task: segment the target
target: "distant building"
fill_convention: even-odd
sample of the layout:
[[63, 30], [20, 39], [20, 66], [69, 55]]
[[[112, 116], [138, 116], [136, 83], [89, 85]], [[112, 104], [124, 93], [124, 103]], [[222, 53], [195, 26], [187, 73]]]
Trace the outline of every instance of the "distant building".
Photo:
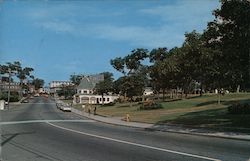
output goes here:
[[0, 91], [8, 91], [10, 88], [10, 91], [20, 91], [21, 87], [20, 89], [20, 83], [18, 82], [10, 82], [10, 85], [9, 82], [9, 78], [7, 77], [1, 76], [0, 79]]
[[20, 91], [21, 90], [20, 83], [18, 82], [10, 82], [10, 84], [7, 82], [0, 82], [0, 90], [3, 91], [8, 91], [10, 88], [10, 91]]
[[75, 85], [70, 81], [51, 81], [49, 84], [49, 93], [54, 95], [58, 92], [57, 91], [61, 90], [63, 86]]
[[50, 92], [49, 88], [47, 87], [42, 87], [44, 88], [39, 88], [38, 91], [38, 93], [43, 94], [49, 94]]
[[67, 85], [65, 86], [69, 85], [73, 85], [74, 84], [70, 81], [51, 81], [49, 84], [49, 88], [53, 88], [62, 87], [62, 85]]

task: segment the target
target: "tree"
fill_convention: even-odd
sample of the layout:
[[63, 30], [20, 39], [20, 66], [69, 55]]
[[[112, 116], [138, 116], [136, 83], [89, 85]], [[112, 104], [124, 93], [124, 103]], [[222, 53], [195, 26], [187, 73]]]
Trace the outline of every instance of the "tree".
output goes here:
[[132, 101], [134, 96], [141, 96], [143, 94], [144, 88], [144, 81], [143, 77], [142, 77], [138, 75], [133, 75], [129, 76], [123, 76], [117, 79], [114, 83], [114, 89], [115, 93], [119, 93], [129, 98], [130, 102]]
[[30, 67], [24, 67], [24, 68], [22, 67], [20, 62], [18, 61], [14, 61], [13, 63], [9, 62], [6, 63], [6, 65], [1, 65], [1, 73], [9, 73], [9, 71], [13, 71], [16, 72], [16, 75], [18, 79], [19, 77], [21, 89], [20, 94], [22, 97], [22, 89], [25, 88], [23, 84], [23, 81], [28, 77], [32, 77], [31, 73], [34, 69]]
[[65, 99], [72, 99], [73, 95], [76, 93], [75, 86], [76, 85], [68, 85], [62, 84], [61, 87], [61, 89], [56, 91], [58, 95], [58, 96], [62, 97], [60, 96], [64, 96]]
[[37, 79], [33, 79], [32, 84], [33, 86], [34, 84], [35, 89], [38, 90], [38, 89], [43, 87], [44, 83], [44, 80], [43, 79], [35, 78]]
[[73, 74], [75, 75], [70, 75], [70, 80], [73, 84], [78, 85], [79, 85], [83, 76], [84, 75], [77, 75]]
[[113, 74], [109, 72], [103, 72], [105, 73], [100, 73], [104, 75], [104, 80], [96, 84], [95, 88], [95, 92], [102, 95], [102, 105], [104, 105], [104, 101], [103, 100], [104, 94], [108, 94], [108, 92], [111, 92], [113, 87]]
[[158, 93], [159, 93], [161, 89], [163, 92], [163, 99], [166, 97], [164, 97], [166, 86], [165, 81], [165, 77], [163, 77], [162, 71], [163, 67], [162, 66], [162, 62], [167, 58], [168, 52], [167, 48], [157, 48], [159, 49], [154, 49], [150, 52], [149, 57], [151, 63], [153, 63], [149, 68], [149, 75], [151, 79], [151, 83], [153, 87], [154, 90]]
[[206, 45], [213, 49], [215, 51], [217, 51], [217, 57], [220, 62], [217, 62], [219, 71], [218, 80], [221, 80], [217, 82], [217, 83], [220, 88], [224, 87], [229, 88], [235, 88], [240, 86], [244, 89], [249, 89], [250, 87], [250, 38], [250, 2], [246, 0], [222, 0], [221, 3], [222, 3], [221, 8], [214, 11], [215, 19], [214, 21], [208, 23], [208, 27], [204, 34], [206, 39]]
[[148, 79], [146, 75], [147, 73], [147, 67], [142, 63], [147, 57], [148, 59], [148, 50], [146, 49], [139, 48], [131, 51], [131, 54], [129, 54], [123, 58], [119, 57], [115, 58], [110, 61], [111, 65], [118, 71], [124, 74], [124, 76], [115, 81], [115, 84], [118, 84], [119, 88], [115, 88], [117, 89], [115, 90], [120, 89], [122, 93], [122, 95], [123, 93], [126, 99], [127, 95], [132, 101], [132, 97], [138, 95], [142, 95], [143, 91], [147, 81], [144, 80]]

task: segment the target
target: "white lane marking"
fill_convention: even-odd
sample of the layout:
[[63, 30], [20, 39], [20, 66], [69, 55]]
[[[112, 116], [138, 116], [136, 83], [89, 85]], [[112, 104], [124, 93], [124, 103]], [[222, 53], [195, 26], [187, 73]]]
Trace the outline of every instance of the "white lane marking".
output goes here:
[[79, 122], [83, 123], [84, 122], [88, 123], [97, 122], [93, 120], [28, 120], [26, 121], [16, 121], [4, 122], [0, 122], [0, 125], [7, 125], [20, 124], [35, 123], [42, 123], [57, 122]]
[[161, 151], [171, 153], [182, 155], [186, 156], [191, 157], [202, 159], [214, 161], [220, 161], [222, 160], [207, 157], [193, 154], [171, 150], [166, 149], [152, 146], [137, 143], [121, 140], [116, 139], [103, 136], [99, 135], [92, 134], [78, 131], [76, 130], [71, 129], [56, 125], [49, 122], [47, 122], [48, 124], [57, 128], [58, 128], [69, 131], [84, 135], [98, 138], [106, 140], [108, 140], [120, 143], [132, 145], [145, 148]]

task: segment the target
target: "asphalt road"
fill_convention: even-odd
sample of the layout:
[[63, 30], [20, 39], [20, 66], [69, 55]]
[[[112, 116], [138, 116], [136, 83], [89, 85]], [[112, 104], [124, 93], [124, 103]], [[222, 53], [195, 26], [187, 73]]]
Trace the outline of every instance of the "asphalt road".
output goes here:
[[148, 131], [144, 129], [132, 128], [103, 124], [105, 123], [96, 122], [70, 112], [63, 112], [57, 109], [54, 102], [49, 99], [41, 97], [36, 97], [29, 102], [18, 106], [12, 106], [10, 110], [1, 111], [1, 159], [4, 161], [42, 161], [46, 160], [61, 161], [199, 161], [215, 160], [238, 161], [247, 161], [250, 157], [250, 141], [245, 141], [235, 140], [191, 135], [153, 131]]

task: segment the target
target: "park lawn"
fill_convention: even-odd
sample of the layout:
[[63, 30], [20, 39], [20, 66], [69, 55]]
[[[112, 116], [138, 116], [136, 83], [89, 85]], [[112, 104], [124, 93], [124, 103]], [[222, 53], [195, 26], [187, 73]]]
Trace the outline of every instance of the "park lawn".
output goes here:
[[140, 122], [153, 123], [165, 123], [178, 124], [192, 126], [200, 127], [219, 128], [225, 127], [229, 129], [232, 128], [250, 128], [250, 115], [229, 115], [227, 112], [227, 107], [236, 102], [250, 102], [250, 93], [242, 93], [238, 94], [227, 94], [221, 97], [221, 103], [219, 106], [217, 103], [218, 95], [205, 95], [201, 97], [196, 97], [169, 102], [161, 102], [163, 109], [149, 110], [139, 110], [140, 105], [134, 102], [132, 107], [128, 104], [120, 104], [118, 103], [114, 106], [98, 107], [97, 113], [100, 115], [115, 117], [123, 117], [127, 114], [129, 114], [132, 121]]
[[72, 99], [63, 100], [65, 99], [61, 100], [65, 103], [71, 104], [73, 102]]

